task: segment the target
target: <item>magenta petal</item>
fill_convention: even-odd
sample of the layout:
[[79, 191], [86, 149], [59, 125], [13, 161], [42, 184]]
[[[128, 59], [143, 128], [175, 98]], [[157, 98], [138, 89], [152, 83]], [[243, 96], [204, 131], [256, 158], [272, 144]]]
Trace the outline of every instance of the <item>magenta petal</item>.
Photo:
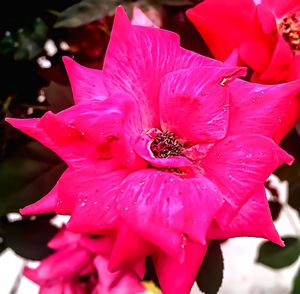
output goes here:
[[98, 272], [98, 280], [99, 278], [98, 287], [98, 293], [105, 294], [133, 294], [144, 293], [145, 289], [140, 280], [135, 274], [129, 271], [118, 271], [113, 273], [108, 270], [108, 259], [102, 256], [98, 256], [94, 259], [94, 263]]
[[[94, 162], [86, 161], [80, 161], [76, 166], [68, 168], [61, 177], [58, 182], [58, 190], [57, 190], [59, 197], [56, 209], [56, 213], [61, 214], [71, 214], [74, 208], [78, 198], [78, 193], [84, 193], [84, 189], [88, 188], [90, 193], [93, 187], [85, 187], [85, 183], [94, 177], [93, 181], [97, 181], [97, 176], [102, 177], [100, 176], [104, 174], [108, 174], [113, 171], [119, 168], [119, 167], [114, 161], [110, 160], [98, 160]], [[93, 188], [95, 191], [99, 185]], [[78, 175], [82, 176], [80, 179]]]
[[138, 104], [140, 109], [144, 129], [159, 127], [159, 103], [158, 99], [161, 80], [164, 75], [174, 70], [192, 67], [200, 67], [204, 65], [212, 65], [220, 63], [184, 49], [180, 47], [179, 38], [177, 34], [168, 31], [145, 27], [131, 25], [129, 20], [123, 8], [119, 7], [116, 12], [115, 19], [110, 41], [105, 58], [104, 67], [105, 85], [109, 93], [124, 92], [134, 97]]
[[100, 156], [95, 144], [91, 144], [84, 136], [79, 130], [75, 129], [71, 124], [67, 124], [58, 116], [49, 111], [40, 119], [39, 127], [43, 129], [51, 140], [63, 151], [68, 150], [68, 153], [72, 155], [72, 159], [68, 161], [66, 162], [72, 164], [72, 160], [75, 161], [79, 158], [85, 158], [83, 157], [94, 159]]
[[164, 172], [152, 169], [138, 171], [129, 175], [124, 181], [121, 186], [121, 192], [118, 198], [118, 209], [121, 216], [138, 234], [179, 259], [182, 258], [182, 245], [185, 241], [186, 237], [199, 242], [205, 243], [206, 233], [211, 222], [219, 210], [223, 203], [221, 194], [215, 185], [203, 176], [199, 175], [195, 178], [180, 178], [171, 173]]
[[239, 210], [260, 185], [262, 185], [269, 176], [277, 167], [286, 162], [291, 162], [292, 157], [279, 147], [269, 138], [257, 135], [239, 135], [226, 137], [225, 139], [216, 143], [207, 156], [202, 162], [202, 166], [205, 172], [205, 176], [215, 183], [219, 187], [223, 194], [225, 199], [224, 205], [217, 217], [218, 222], [222, 227], [227, 224], [236, 214]]
[[153, 256], [153, 259], [155, 267], [162, 290], [164, 294], [172, 294], [177, 293], [180, 288], [180, 294], [189, 294], [193, 285], [198, 271], [201, 265], [205, 255], [207, 249], [207, 245], [200, 245], [196, 243], [187, 242], [185, 249], [185, 257], [184, 262], [180, 263], [175, 259], [166, 253], [162, 251]]
[[288, 83], [275, 85], [263, 85], [250, 83], [240, 80], [234, 80], [231, 85], [231, 89], [232, 93], [229, 128], [228, 132], [230, 135], [237, 134], [244, 134], [246, 133], [263, 135], [271, 137], [275, 134], [278, 127], [287, 115], [290, 104], [296, 94], [300, 89], [300, 80]]
[[[93, 166], [88, 165], [82, 169], [74, 170], [62, 179], [59, 184], [59, 194], [62, 204], [71, 200], [69, 207], [69, 211], [71, 214], [71, 218], [68, 224], [68, 228], [74, 231], [90, 234], [97, 234], [102, 231], [115, 225], [118, 217], [115, 206], [115, 196], [122, 181], [128, 174], [128, 170], [122, 169], [103, 174], [101, 174], [97, 169], [97, 165]], [[74, 176], [77, 179], [74, 183]]]
[[79, 272], [92, 261], [92, 257], [88, 251], [76, 247], [64, 249], [50, 256], [43, 260], [37, 269], [33, 270], [27, 270], [24, 275], [28, 274], [28, 277], [38, 283], [42, 284], [52, 279], [61, 279], [62, 276], [66, 279]]
[[219, 67], [201, 67], [173, 72], [165, 76], [163, 80], [160, 95], [160, 114], [161, 124], [163, 129], [173, 133], [184, 140], [194, 143], [201, 142], [210, 142], [221, 139], [226, 135], [227, 130], [229, 107], [229, 98], [230, 88], [226, 85], [222, 84], [225, 78], [233, 79], [237, 76], [245, 74], [245, 69], [236, 67], [232, 68]]
[[94, 100], [103, 100], [107, 98], [107, 93], [105, 87], [103, 83], [102, 71], [94, 69], [87, 68], [78, 64], [72, 59], [68, 57], [63, 57], [63, 61], [65, 65], [70, 81], [73, 93], [73, 96], [75, 103], [87, 102], [91, 102]]
[[207, 236], [212, 239], [225, 239], [229, 238], [246, 236], [251, 237], [265, 238], [281, 246], [284, 245], [274, 226], [272, 218], [268, 204], [264, 187], [263, 186], [257, 190], [241, 208], [238, 213], [228, 225], [224, 229], [220, 229], [220, 227], [216, 224], [212, 226]]
[[[109, 264], [109, 270], [114, 271], [119, 270], [123, 268], [127, 268], [136, 263], [137, 261], [146, 259], [144, 258], [149, 255], [155, 251], [155, 246], [141, 237], [137, 234], [125, 224], [121, 224], [118, 228], [117, 235], [112, 251]], [[139, 271], [139, 276], [141, 274]]]
[[27, 206], [19, 210], [22, 215], [41, 214], [55, 212], [58, 200], [57, 188], [56, 184], [53, 189], [46, 195], [42, 198], [33, 204]]

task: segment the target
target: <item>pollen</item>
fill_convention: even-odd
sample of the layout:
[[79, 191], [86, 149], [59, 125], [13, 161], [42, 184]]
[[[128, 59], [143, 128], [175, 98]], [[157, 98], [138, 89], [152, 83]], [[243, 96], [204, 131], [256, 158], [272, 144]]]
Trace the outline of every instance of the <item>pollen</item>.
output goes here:
[[300, 51], [300, 11], [297, 12], [289, 14], [282, 19], [279, 23], [279, 24], [278, 28], [280, 33], [285, 40], [287, 42], [288, 42], [294, 54], [299, 53]]
[[150, 148], [154, 156], [160, 158], [167, 158], [171, 156], [181, 156], [182, 154], [183, 148], [183, 144], [179, 143], [174, 134], [169, 132], [165, 132], [161, 133], [158, 133], [153, 140], [150, 146]]

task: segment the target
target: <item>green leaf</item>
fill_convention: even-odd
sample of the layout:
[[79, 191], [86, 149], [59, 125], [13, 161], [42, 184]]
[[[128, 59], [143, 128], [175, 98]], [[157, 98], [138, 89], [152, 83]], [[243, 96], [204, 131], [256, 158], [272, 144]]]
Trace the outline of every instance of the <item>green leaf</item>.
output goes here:
[[292, 294], [299, 294], [300, 292], [300, 269], [299, 267], [297, 274], [296, 272], [296, 276], [294, 278], [293, 283], [293, 287], [291, 293]]
[[78, 3], [71, 6], [62, 12], [60, 13], [54, 26], [57, 28], [61, 27], [65, 27], [69, 28], [78, 27], [91, 22], [102, 19], [107, 16], [114, 14], [115, 10], [119, 3], [119, 1], [113, 0], [83, 0]]
[[5, 241], [8, 247], [15, 251], [15, 253], [24, 258], [34, 260], [41, 260], [45, 258], [54, 252], [49, 248], [48, 248], [47, 244], [54, 236], [59, 230], [48, 222], [50, 221], [37, 219], [33, 221], [29, 220], [25, 220], [17, 221], [10, 223], [4, 228], [4, 235]]
[[44, 44], [47, 38], [48, 28], [44, 21], [37, 17], [31, 27], [21, 28], [15, 32], [7, 32], [0, 40], [0, 54], [4, 55], [11, 54], [13, 55], [15, 60], [21, 60], [26, 59], [30, 60], [34, 58], [43, 50]]
[[273, 243], [268, 241], [263, 243], [260, 247], [258, 257], [256, 261], [260, 263], [275, 269], [279, 269], [288, 266], [292, 264], [298, 259], [300, 252], [300, 243], [298, 239], [293, 237], [286, 237], [282, 238], [286, 246], [283, 248]]
[[298, 178], [297, 181], [295, 181], [291, 183], [289, 183], [289, 191], [288, 204], [292, 207], [297, 210], [300, 215], [300, 178]]
[[7, 157], [1, 160], [0, 165], [0, 185], [1, 189], [0, 198], [0, 216], [4, 215], [10, 212], [16, 212], [21, 208], [40, 199], [42, 196], [46, 195], [55, 184], [64, 170], [66, 165], [52, 152], [37, 142], [32, 142], [26, 145], [22, 145]]
[[211, 241], [208, 248], [207, 252], [200, 269], [197, 274], [196, 279], [197, 284], [202, 292], [209, 294], [216, 294], [221, 286], [222, 285], [224, 265], [223, 262], [223, 257], [219, 241]]

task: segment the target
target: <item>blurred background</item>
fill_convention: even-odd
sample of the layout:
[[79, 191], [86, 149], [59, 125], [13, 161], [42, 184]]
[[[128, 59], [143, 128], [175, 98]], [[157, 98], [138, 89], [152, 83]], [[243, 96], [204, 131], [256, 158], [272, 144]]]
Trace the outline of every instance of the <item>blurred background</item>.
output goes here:
[[[25, 264], [37, 262], [52, 253], [46, 243], [57, 233], [57, 224], [53, 219], [54, 215], [22, 217], [18, 214], [19, 208], [38, 200], [51, 189], [65, 168], [65, 164], [53, 153], [41, 145], [4, 122], [5, 116], [21, 118], [39, 117], [49, 110], [57, 113], [73, 104], [72, 95], [66, 73], [61, 60], [62, 56], [69, 56], [86, 67], [101, 68], [111, 31], [115, 8], [121, 4], [126, 8], [128, 15], [132, 15], [133, 7], [137, 6], [159, 27], [173, 31], [180, 35], [183, 47], [211, 57], [210, 53], [198, 32], [185, 16], [185, 11], [202, 1], [174, 0], [156, 0], [120, 1], [104, 0], [16, 1], [5, 1], [6, 6], [0, 10], [1, 27], [0, 32], [0, 70], [1, 74], [0, 91], [0, 157], [0, 294], [10, 293], [33, 294], [37, 292], [37, 287], [20, 275]], [[223, 241], [222, 245], [224, 260], [224, 277], [222, 253], [211, 254], [207, 263], [214, 265], [205, 269], [203, 274], [208, 284], [223, 284], [220, 293], [283, 293], [300, 293], [299, 255], [300, 251], [300, 226], [299, 222], [300, 202], [299, 196], [300, 184], [300, 161], [299, 132], [296, 126], [282, 142], [282, 146], [296, 158], [292, 167], [281, 167], [265, 185], [268, 192], [270, 208], [277, 227], [287, 246], [284, 250], [265, 241], [247, 238], [236, 240]], [[210, 293], [217, 291], [199, 283], [200, 287]], [[199, 291], [195, 285], [194, 294]]]

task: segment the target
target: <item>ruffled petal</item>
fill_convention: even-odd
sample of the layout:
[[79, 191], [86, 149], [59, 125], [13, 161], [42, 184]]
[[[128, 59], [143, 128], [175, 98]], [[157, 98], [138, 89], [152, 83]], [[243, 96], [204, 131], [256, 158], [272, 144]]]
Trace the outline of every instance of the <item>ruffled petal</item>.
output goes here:
[[230, 136], [219, 142], [212, 148], [206, 158], [204, 158], [201, 164], [207, 177], [217, 185], [224, 195], [225, 202], [221, 210], [217, 216], [217, 220], [223, 229], [228, 224], [244, 204], [260, 185], [264, 183], [269, 176], [277, 167], [286, 162], [291, 162], [293, 158], [277, 145], [269, 138], [258, 135], [242, 135]]
[[128, 170], [122, 169], [102, 174], [104, 173], [98, 172], [98, 165], [95, 164], [94, 166], [88, 165], [79, 169], [70, 170], [70, 172], [60, 180], [58, 188], [60, 205], [57, 208], [57, 212], [66, 213], [71, 214], [71, 218], [68, 224], [68, 228], [71, 230], [83, 233], [92, 234], [98, 234], [104, 230], [115, 225], [118, 217], [115, 207], [115, 196], [119, 186], [123, 180], [128, 174]]
[[264, 238], [269, 240], [281, 246], [284, 245], [274, 226], [272, 218], [268, 204], [264, 187], [263, 186], [256, 191], [242, 207], [238, 213], [228, 225], [224, 229], [220, 229], [220, 227], [215, 223], [210, 229], [208, 233], [208, 238], [213, 239], [224, 239], [236, 237], [253, 237]]
[[234, 80], [231, 85], [232, 96], [231, 99], [230, 119], [228, 133], [229, 135], [249, 133], [250, 134], [258, 134], [271, 137], [275, 134], [277, 129], [288, 114], [288, 110], [294, 97], [300, 89], [300, 80], [284, 84], [272, 85], [263, 85], [250, 83], [240, 80]]
[[181, 139], [193, 143], [204, 142], [206, 143], [221, 139], [226, 135], [228, 122], [229, 106], [229, 94], [230, 88], [226, 85], [222, 84], [223, 80], [230, 77], [231, 80], [238, 76], [245, 75], [245, 69], [235, 67], [231, 68], [211, 67], [203, 67], [199, 68], [195, 68], [173, 72], [164, 77], [160, 93], [160, 115], [161, 125], [163, 129], [176, 134]]
[[94, 159], [105, 158], [114, 158], [126, 165], [139, 166], [140, 164], [138, 157], [133, 151], [131, 146], [140, 133], [141, 127], [140, 117], [134, 101], [128, 95], [122, 94], [116, 94], [106, 99], [105, 102], [100, 101], [92, 103], [81, 103], [63, 111], [57, 114], [47, 112], [41, 119], [39, 125], [53, 142], [62, 148], [72, 148], [78, 157]]
[[107, 92], [104, 85], [103, 80], [102, 71], [94, 69], [83, 67], [85, 66], [80, 65], [72, 59], [68, 57], [63, 57], [63, 61], [67, 71], [71, 85], [74, 99], [75, 103], [90, 102], [94, 100], [103, 100], [107, 98]]
[[150, 169], [138, 171], [129, 175], [124, 181], [121, 186], [121, 192], [117, 199], [117, 203], [120, 216], [139, 234], [144, 238], [152, 242], [165, 251], [181, 260], [182, 256], [182, 244], [185, 243], [187, 238], [203, 243], [206, 243], [206, 232], [212, 220], [216, 215], [223, 203], [222, 197], [221, 193], [216, 186], [203, 176], [199, 175], [195, 178], [180, 178], [171, 173]]
[[123, 8], [119, 7], [116, 12], [114, 24], [109, 45], [107, 51], [104, 64], [105, 85], [109, 93], [124, 92], [135, 98], [139, 106], [143, 123], [144, 130], [154, 127], [159, 128], [159, 103], [158, 99], [161, 80], [164, 75], [172, 71], [195, 66], [200, 67], [204, 65], [212, 65], [220, 63], [211, 59], [204, 57], [180, 47], [179, 38], [177, 34], [168, 31], [152, 28], [131, 25], [129, 20]]
[[180, 294], [189, 294], [193, 285], [198, 271], [201, 265], [207, 250], [207, 245], [201, 245], [188, 241], [185, 247], [185, 256], [184, 261], [180, 263], [175, 259], [163, 251], [159, 252], [153, 256], [153, 259], [156, 271], [162, 290], [164, 294], [172, 294], [177, 293], [180, 288]]

